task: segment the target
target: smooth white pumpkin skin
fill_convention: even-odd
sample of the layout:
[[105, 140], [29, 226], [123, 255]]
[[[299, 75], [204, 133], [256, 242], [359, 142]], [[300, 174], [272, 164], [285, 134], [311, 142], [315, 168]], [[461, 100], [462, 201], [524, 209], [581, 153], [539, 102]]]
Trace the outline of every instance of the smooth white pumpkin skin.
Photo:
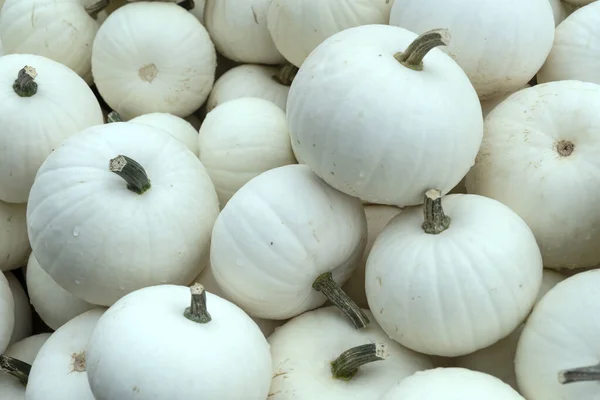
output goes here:
[[[68, 399], [69, 398], [81, 400], [95, 400], [89, 386], [86, 369], [87, 361], [86, 346], [99, 320], [106, 310], [105, 308], [98, 308], [88, 311], [74, 318], [54, 332], [40, 349], [32, 365], [26, 390], [26, 400]], [[78, 355], [83, 357], [83, 364], [75, 360]]]
[[207, 309], [213, 319], [206, 324], [195, 323], [183, 316], [184, 310], [190, 306], [190, 289], [184, 286], [161, 285], [145, 288], [129, 294], [108, 310], [100, 320], [87, 346], [87, 358], [88, 378], [96, 400], [131, 399], [139, 400], [170, 399], [176, 400], [199, 399], [234, 399], [263, 400], [267, 398], [272, 371], [269, 345], [257, 326], [243, 311], [232, 303], [208, 292], [206, 296]]
[[9, 285], [13, 297], [14, 307], [14, 326], [10, 341], [10, 345], [32, 335], [32, 317], [31, 308], [27, 294], [18, 279], [10, 272], [5, 272], [5, 276]]
[[9, 345], [15, 322], [14, 305], [14, 299], [7, 279], [4, 274], [5, 273], [0, 272], [0, 348], [0, 353], [3, 353], [8, 346]]
[[300, 67], [308, 55], [322, 42], [329, 37], [347, 28], [370, 24], [387, 24], [389, 20], [390, 10], [392, 2], [388, 0], [327, 0], [273, 0], [268, 11], [268, 29], [278, 50], [288, 61], [296, 66]]
[[206, 168], [215, 187], [222, 208], [234, 194], [251, 179], [268, 170], [282, 166], [296, 163], [289, 136], [285, 112], [271, 102], [260, 98], [245, 97], [229, 101], [220, 105], [207, 114], [197, 136], [197, 146], [200, 160]]
[[288, 94], [289, 90], [289, 86], [283, 85], [274, 80], [273, 76], [277, 74], [278, 68], [269, 66], [248, 64], [235, 67], [223, 74], [215, 83], [207, 102], [207, 111], [210, 111], [224, 102], [243, 97], [256, 97], [271, 101], [285, 111]]
[[[43, 333], [34, 336], [30, 336], [10, 345], [6, 350], [4, 354], [25, 362], [31, 365], [33, 362], [39, 350], [50, 336], [50, 333]], [[0, 397], [3, 400], [25, 400], [25, 386], [16, 378], [5, 373], [0, 372]]]
[[550, 51], [554, 37], [554, 20], [553, 11], [548, 0], [506, 0], [502, 1], [458, 0], [404, 0], [395, 2], [390, 13], [390, 25], [399, 26], [420, 34], [432, 29], [443, 27], [449, 29], [452, 37], [448, 46], [440, 48], [454, 58], [466, 73], [481, 99], [486, 99], [513, 92], [526, 83], [533, 77], [543, 64]]
[[331, 272], [335, 281], [341, 285], [348, 279], [361, 256], [366, 242], [366, 218], [360, 201], [335, 190], [314, 175], [306, 165], [289, 165], [270, 170], [252, 179], [235, 194], [219, 214], [213, 230], [210, 255], [213, 273], [218, 284], [225, 294], [252, 316], [268, 319], [286, 319], [320, 306], [326, 301], [325, 296], [312, 288], [313, 281], [323, 273]]
[[352, 298], [359, 307], [369, 308], [365, 290], [365, 276], [367, 259], [376, 237], [380, 234], [390, 220], [402, 211], [400, 208], [390, 206], [378, 205], [366, 205], [364, 208], [367, 224], [367, 240], [365, 249], [361, 260], [351, 276], [343, 287], [345, 293]]
[[34, 54], [46, 57], [62, 64], [75, 72], [83, 78], [88, 78], [87, 83], [93, 83], [90, 78], [92, 45], [100, 23], [88, 15], [84, 6], [90, 2], [86, 0], [63, 0], [59, 2], [52, 0], [6, 0], [0, 15], [0, 37], [3, 43], [5, 54]]
[[420, 371], [403, 380], [397, 385], [386, 392], [379, 400], [506, 400], [527, 400], [508, 385], [494, 377], [483, 373], [461, 368], [437, 368], [424, 371]]
[[[212, 227], [219, 211], [217, 195], [204, 166], [188, 148], [163, 130], [147, 125], [123, 122], [116, 122], [87, 129], [67, 140], [48, 157], [40, 169], [30, 195], [27, 209], [28, 231], [34, 254], [42, 268], [64, 289], [89, 303], [108, 306], [127, 293], [146, 286], [163, 283], [187, 284], [200, 272], [207, 260]], [[127, 189], [127, 184], [122, 178], [108, 170], [108, 161], [120, 154], [127, 155], [142, 165], [148, 174], [152, 187], [141, 195]]]
[[[0, 58], [0, 133], [0, 200], [13, 203], [25, 203], [36, 173], [42, 163], [52, 150], [68, 137], [90, 126], [103, 124], [102, 110], [92, 91], [80, 77], [63, 65], [41, 56], [26, 54], [10, 54]], [[38, 84], [37, 93], [29, 98], [18, 96], [12, 87], [19, 71], [26, 65], [34, 68], [38, 74], [34, 81]]]
[[519, 341], [515, 361], [517, 381], [522, 393], [529, 400], [576, 400], [583, 399], [596, 400], [600, 398], [597, 382], [581, 382], [563, 385], [559, 383], [557, 377], [559, 372], [566, 369], [596, 365], [600, 360], [598, 356], [599, 347], [597, 339], [600, 332], [600, 325], [596, 316], [600, 309], [597, 299], [600, 292], [600, 269], [580, 273], [566, 279], [546, 294], [534, 309], [526, 324]]
[[75, 317], [87, 311], [97, 307], [97, 306], [86, 302], [76, 297], [59, 286], [41, 266], [33, 254], [31, 254], [28, 261], [26, 273], [26, 279], [30, 300], [32, 305], [44, 323], [53, 330], [56, 330]]
[[298, 159], [310, 166], [315, 173], [336, 189], [371, 203], [403, 206], [421, 204], [425, 190], [434, 187], [446, 193], [458, 183], [472, 165], [481, 142], [483, 125], [480, 103], [474, 90], [463, 71], [449, 56], [435, 48], [424, 58], [424, 71], [416, 71], [399, 64], [392, 55], [404, 50], [416, 38], [415, 34], [404, 29], [385, 25], [367, 25], [345, 30], [330, 37], [315, 49], [302, 65], [291, 86], [287, 104], [288, 123], [294, 151]]
[[[502, 339], [491, 346], [467, 355], [454, 359], [454, 365], [460, 367], [485, 373], [496, 377], [508, 384], [516, 390], [518, 389], [515, 372], [514, 360], [520, 336], [525, 325], [521, 324], [508, 336]], [[551, 289], [557, 284], [567, 278], [559, 273], [544, 268], [541, 287], [536, 300], [536, 304]]]
[[600, 49], [600, 2], [595, 2], [579, 9], [572, 14], [556, 28], [554, 44], [550, 53], [545, 63], [538, 73], [537, 78], [539, 83], [564, 80], [578, 80], [600, 84], [600, 61], [597, 56]]
[[0, 200], [0, 271], [7, 271], [16, 269], [24, 264], [31, 250], [27, 236], [26, 213], [26, 205], [22, 204], [6, 203]]
[[[549, 268], [584, 268], [600, 263], [600, 210], [591, 199], [600, 195], [596, 182], [600, 183], [600, 161], [596, 156], [600, 151], [600, 138], [594, 128], [600, 124], [600, 85], [575, 81], [563, 81], [542, 84], [517, 92], [498, 105], [485, 119], [485, 136], [475, 164], [467, 176], [466, 186], [469, 193], [475, 193], [498, 200], [507, 205], [524, 219], [535, 234], [544, 259], [544, 265]], [[562, 140], [573, 142], [575, 146], [571, 155], [566, 157], [560, 156], [555, 147]]]
[[[377, 400], [389, 387], [418, 371], [433, 368], [429, 358], [405, 348], [389, 338], [376, 323], [372, 322], [365, 328], [356, 329], [345, 315], [334, 306], [329, 306], [305, 313], [289, 321], [269, 337], [273, 362], [273, 377], [271, 384], [269, 400], [300, 399], [326, 399], [330, 400], [365, 399]], [[357, 375], [348, 381], [336, 379], [332, 376], [331, 363], [342, 353], [351, 348], [370, 343], [386, 343], [388, 356], [385, 360], [371, 363], [361, 366]], [[364, 310], [367, 315], [372, 318], [371, 312]]]
[[[216, 60], [215, 49], [206, 30], [194, 16], [176, 4], [160, 2], [141, 2], [128, 4], [114, 11], [102, 25], [95, 39], [92, 54], [92, 71], [97, 88], [108, 105], [126, 120], [145, 114], [156, 112], [170, 113], [182, 117], [186, 117], [198, 109], [209, 95], [215, 78]], [[149, 21], [160, 21], [160, 23], [149, 23]]]
[[[508, 93], [508, 94], [503, 95], [486, 100], [481, 101], [482, 113], [484, 118], [499, 104], [510, 96], [512, 93]], [[532, 86], [528, 85], [530, 84], [527, 84], [515, 91], [514, 93], [518, 91]]]
[[152, 126], [166, 131], [185, 145], [193, 153], [198, 157], [198, 145], [197, 147], [198, 135], [197, 130], [192, 125], [192, 124], [184, 119], [168, 113], [148, 113], [132, 119], [128, 122], [134, 122]]
[[270, 0], [206, 0], [204, 12], [204, 23], [218, 52], [233, 61], [244, 63], [269, 64], [280, 64], [285, 61], [284, 57], [278, 52], [267, 28], [267, 16]]
[[480, 196], [453, 194], [442, 198], [443, 211], [451, 218], [450, 227], [438, 235], [423, 232], [423, 211], [421, 207], [405, 210], [391, 220], [375, 241], [367, 260], [365, 284], [369, 305], [382, 329], [401, 344], [416, 351], [427, 354], [452, 357], [467, 354], [491, 345], [512, 332], [524, 319], [532, 308], [542, 280], [542, 259], [533, 234], [521, 218], [500, 202]]

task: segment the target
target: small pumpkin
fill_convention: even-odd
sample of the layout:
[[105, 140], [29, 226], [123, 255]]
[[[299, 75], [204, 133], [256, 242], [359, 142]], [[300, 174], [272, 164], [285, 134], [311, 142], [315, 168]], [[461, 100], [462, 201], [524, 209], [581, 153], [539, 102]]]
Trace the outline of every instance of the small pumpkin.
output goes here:
[[[30, 336], [10, 345], [0, 357], [7, 356], [20, 361], [29, 365], [33, 363], [39, 350], [50, 336], [50, 333], [42, 333], [36, 335]], [[25, 400], [25, 385], [21, 382], [17, 376], [12, 375], [0, 370], [0, 398], [3, 400]]]
[[198, 132], [192, 125], [192, 124], [184, 119], [168, 113], [148, 113], [132, 119], [128, 122], [141, 123], [165, 130], [175, 138], [184, 144], [193, 153], [198, 157]]
[[14, 326], [10, 341], [10, 345], [32, 335], [32, 312], [28, 296], [19, 280], [18, 280], [12, 272], [5, 272], [5, 276], [10, 287], [14, 303]]

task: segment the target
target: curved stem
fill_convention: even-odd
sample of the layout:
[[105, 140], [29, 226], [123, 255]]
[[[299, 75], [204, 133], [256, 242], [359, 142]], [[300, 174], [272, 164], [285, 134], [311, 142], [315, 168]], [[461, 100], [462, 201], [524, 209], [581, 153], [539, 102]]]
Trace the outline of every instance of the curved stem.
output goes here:
[[206, 300], [206, 292], [203, 285], [196, 283], [190, 287], [191, 297], [191, 303], [190, 307], [186, 308], [184, 312], [184, 316], [188, 319], [194, 322], [203, 324], [211, 321], [212, 319], [207, 309]]
[[441, 201], [442, 199], [442, 192], [438, 189], [430, 189], [425, 193], [424, 212], [424, 222], [422, 225], [422, 229], [429, 234], [439, 234], [449, 228], [451, 220], [451, 217], [445, 215], [443, 210]]
[[274, 75], [272, 77], [275, 81], [283, 85], [287, 86], [291, 85], [299, 69], [299, 68], [292, 64], [289, 63], [279, 68], [281, 69]]
[[110, 160], [109, 165], [109, 171], [113, 172], [123, 178], [127, 183], [127, 188], [132, 191], [138, 194], [142, 194], [152, 187], [146, 172], [142, 166], [134, 160], [124, 155], [120, 155], [115, 158]]
[[122, 119], [120, 115], [115, 111], [111, 111], [107, 116], [107, 123], [122, 122]]
[[98, 14], [108, 6], [110, 2], [110, 0], [98, 0], [96, 3], [89, 5], [85, 7], [85, 11], [89, 14], [88, 15], [94, 19], [97, 19]]
[[27, 384], [29, 374], [31, 369], [31, 365], [22, 361], [6, 355], [0, 355], [0, 370], [17, 378], [23, 385]]
[[448, 45], [450, 39], [450, 35], [448, 29], [435, 29], [424, 33], [417, 37], [408, 47], [404, 52], [397, 52], [394, 56], [400, 63], [406, 67], [419, 71], [423, 70], [423, 58], [435, 47]]
[[600, 363], [595, 365], [586, 367], [575, 368], [566, 370], [559, 372], [558, 379], [559, 383], [564, 384], [574, 383], [579, 382], [600, 381]]
[[34, 79], [36, 78], [37, 74], [36, 70], [32, 67], [26, 66], [18, 72], [17, 78], [13, 84], [13, 89], [18, 96], [23, 97], [31, 97], [37, 93], [38, 86]]
[[384, 360], [388, 356], [387, 349], [387, 345], [384, 343], [371, 343], [354, 347], [344, 352], [335, 360], [331, 364], [331, 370], [334, 378], [344, 380], [350, 380], [355, 376], [361, 366], [372, 362]]
[[346, 295], [338, 284], [334, 280], [331, 272], [327, 272], [317, 277], [312, 286], [312, 288], [322, 293], [349, 318], [356, 328], [358, 329], [366, 327], [371, 322], [364, 312], [350, 297]]

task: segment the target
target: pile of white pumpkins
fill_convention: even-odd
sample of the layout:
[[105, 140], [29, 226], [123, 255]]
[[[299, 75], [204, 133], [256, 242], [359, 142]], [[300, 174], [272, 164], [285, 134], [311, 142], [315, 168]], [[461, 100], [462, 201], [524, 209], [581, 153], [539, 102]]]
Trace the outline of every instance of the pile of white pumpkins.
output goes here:
[[600, 400], [600, 269], [600, 169], [600, 1], [586, 0], [183, 0], [175, 1], [41, 0], [0, 0], [0, 289], [0, 400]]

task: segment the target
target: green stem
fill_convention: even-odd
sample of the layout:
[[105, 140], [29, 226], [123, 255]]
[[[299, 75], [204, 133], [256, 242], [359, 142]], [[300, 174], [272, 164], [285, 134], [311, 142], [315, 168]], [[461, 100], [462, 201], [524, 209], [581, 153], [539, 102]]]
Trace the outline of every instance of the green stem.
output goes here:
[[23, 385], [27, 384], [29, 374], [31, 369], [31, 365], [22, 361], [6, 355], [0, 355], [0, 370], [17, 378]]
[[341, 288], [334, 280], [331, 272], [326, 272], [317, 277], [312, 286], [316, 290], [320, 292], [346, 315], [358, 330], [365, 327], [371, 322], [365, 313]]
[[115, 111], [111, 111], [107, 116], [107, 123], [122, 122], [122, 119], [120, 115]]
[[448, 29], [435, 29], [424, 33], [417, 37], [408, 47], [404, 52], [397, 52], [394, 56], [401, 64], [408, 68], [419, 71], [423, 70], [423, 58], [434, 48], [441, 46], [448, 46], [450, 36]]
[[18, 96], [23, 97], [31, 97], [37, 93], [38, 86], [34, 79], [36, 78], [37, 74], [36, 70], [32, 67], [26, 66], [18, 72], [17, 78], [13, 84], [13, 89]]
[[387, 345], [384, 343], [371, 343], [354, 347], [344, 352], [335, 360], [331, 364], [331, 368], [332, 374], [335, 379], [339, 379], [347, 381], [354, 377], [360, 367], [368, 363], [384, 360], [388, 356], [387, 349]]
[[204, 324], [210, 322], [212, 319], [207, 309], [206, 298], [206, 292], [202, 284], [196, 283], [190, 287], [191, 297], [191, 303], [190, 307], [186, 308], [184, 312], [184, 316], [191, 321]]
[[595, 365], [586, 367], [575, 368], [561, 371], [558, 376], [558, 381], [562, 384], [566, 384], [580, 382], [600, 381], [600, 363]]
[[109, 6], [110, 0], [100, 0], [95, 3], [85, 7], [85, 11], [87, 12], [89, 16], [96, 20], [99, 13], [107, 7]]
[[110, 160], [109, 165], [109, 171], [118, 175], [126, 181], [128, 189], [138, 194], [142, 194], [152, 187], [146, 172], [142, 166], [134, 160], [124, 155], [120, 155], [115, 158]]
[[450, 227], [451, 218], [445, 215], [443, 210], [441, 201], [442, 199], [442, 192], [438, 189], [430, 189], [425, 193], [424, 212], [424, 222], [422, 225], [422, 229], [429, 234], [438, 234], [443, 232]]
[[291, 85], [299, 69], [299, 68], [289, 62], [288, 64], [282, 66], [276, 74], [272, 76], [273, 80], [283, 85], [287, 86]]

